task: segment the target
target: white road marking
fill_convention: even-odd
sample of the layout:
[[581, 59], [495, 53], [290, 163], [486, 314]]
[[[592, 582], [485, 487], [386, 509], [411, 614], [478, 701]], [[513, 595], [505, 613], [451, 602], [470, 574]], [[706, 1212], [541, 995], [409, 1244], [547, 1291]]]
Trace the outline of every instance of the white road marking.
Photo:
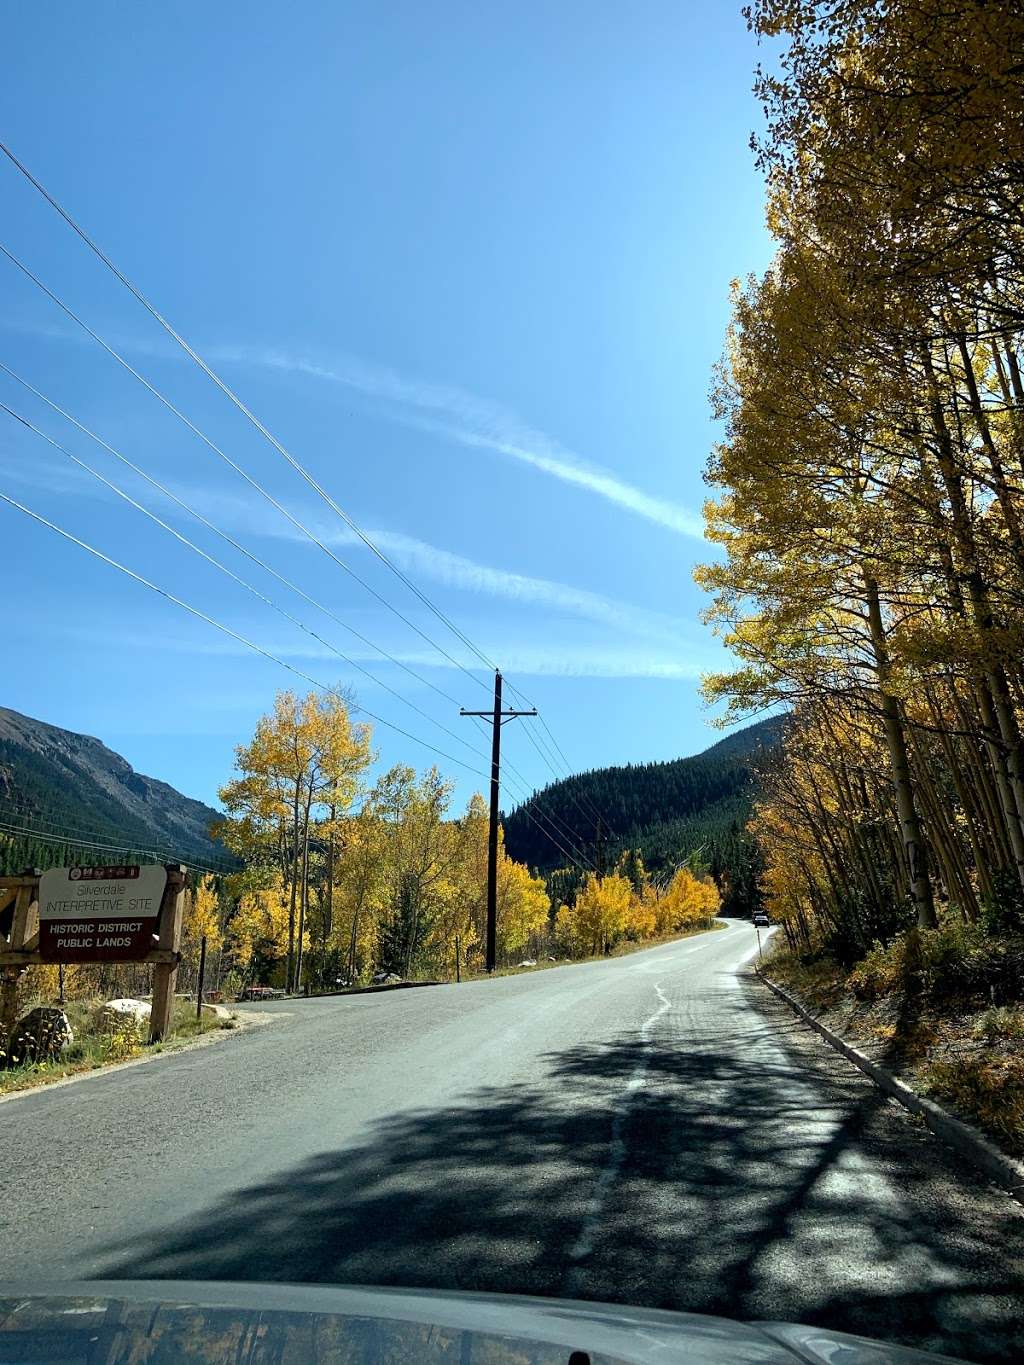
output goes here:
[[[644, 1086], [650, 1058], [645, 1047], [626, 1087], [615, 1102], [607, 1162], [595, 1184], [580, 1233], [569, 1253], [570, 1260], [576, 1263], [566, 1276], [566, 1293], [573, 1294], [581, 1289], [582, 1269], [579, 1263], [592, 1253], [609, 1194], [618, 1177], [626, 1158], [627, 1148], [623, 1133], [634, 1106], [637, 1094]], [[659, 983], [655, 983], [655, 990], [661, 1003], [640, 1028], [641, 1039], [646, 1044], [651, 1027], [672, 1005]], [[733, 963], [723, 966], [722, 971], [733, 974], [731, 985], [739, 986], [738, 972], [759, 950], [755, 940]], [[679, 951], [673, 958], [688, 956], [704, 948], [713, 938]], [[650, 964], [637, 964], [636, 969], [652, 971]], [[663, 962], [652, 969], [663, 973], [667, 964]], [[772, 932], [770, 928], [764, 938], [765, 942]]]
[[[607, 1162], [596, 1182], [587, 1206], [587, 1212], [579, 1235], [569, 1254], [570, 1260], [578, 1262], [591, 1255], [608, 1196], [624, 1163], [627, 1152], [623, 1131], [632, 1111], [638, 1092], [643, 1088], [650, 1060], [649, 1053], [644, 1048], [625, 1089], [616, 1101]], [[655, 984], [655, 990], [661, 1003], [640, 1028], [641, 1039], [646, 1044], [651, 1026], [672, 1006], [659, 984]], [[570, 1293], [579, 1288], [580, 1269], [575, 1265], [567, 1276], [566, 1285]]]

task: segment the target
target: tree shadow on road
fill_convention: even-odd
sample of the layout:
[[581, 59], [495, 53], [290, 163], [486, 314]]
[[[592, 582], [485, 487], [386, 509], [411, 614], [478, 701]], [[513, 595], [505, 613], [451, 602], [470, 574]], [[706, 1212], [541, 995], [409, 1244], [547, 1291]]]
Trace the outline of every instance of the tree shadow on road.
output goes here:
[[[362, 1144], [333, 1147], [326, 1118], [323, 1151], [266, 1181], [241, 1187], [199, 1218], [118, 1249], [105, 1274], [114, 1277], [361, 1283], [578, 1297], [752, 1318], [811, 1322], [987, 1360], [1019, 1358], [1024, 1336], [1012, 1321], [1020, 1288], [1007, 1271], [1021, 1250], [1021, 1220], [979, 1184], [981, 1205], [949, 1202], [950, 1165], [937, 1144], [891, 1116], [874, 1087], [803, 1059], [798, 1067], [778, 1044], [780, 1028], [755, 1022], [737, 999], [734, 1029], [691, 1043], [636, 1034], [551, 1054], [530, 1083], [514, 1089], [482, 1088], [462, 1097], [457, 1106], [403, 1111], [378, 1121]], [[581, 1248], [581, 1230], [590, 1225], [593, 1234]]]

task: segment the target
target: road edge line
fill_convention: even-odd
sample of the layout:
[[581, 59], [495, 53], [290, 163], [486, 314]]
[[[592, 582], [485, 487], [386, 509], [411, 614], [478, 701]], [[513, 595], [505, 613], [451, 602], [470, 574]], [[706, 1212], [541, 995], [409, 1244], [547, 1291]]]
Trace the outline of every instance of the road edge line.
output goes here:
[[1024, 1207], [1024, 1164], [1004, 1152], [979, 1131], [954, 1115], [935, 1101], [921, 1095], [897, 1077], [880, 1066], [816, 1018], [801, 1002], [755, 967], [755, 975], [828, 1043], [862, 1071], [882, 1090], [898, 1101], [906, 1109], [922, 1118], [929, 1129], [945, 1143], [978, 1167]]

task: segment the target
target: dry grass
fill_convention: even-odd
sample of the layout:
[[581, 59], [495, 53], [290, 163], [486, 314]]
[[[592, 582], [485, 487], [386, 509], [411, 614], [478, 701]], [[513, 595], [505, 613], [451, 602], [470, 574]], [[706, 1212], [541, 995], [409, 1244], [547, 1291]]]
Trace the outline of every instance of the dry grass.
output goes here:
[[194, 1003], [181, 1000], [175, 1002], [170, 1033], [163, 1042], [151, 1045], [145, 1040], [149, 1031], [141, 1035], [130, 1022], [111, 1031], [99, 1027], [100, 1000], [70, 1001], [64, 1007], [74, 1031], [75, 1040], [58, 1061], [27, 1064], [0, 1071], [0, 1096], [44, 1085], [131, 1059], [178, 1049], [202, 1035], [227, 1027], [235, 1027], [234, 1019], [224, 1020], [207, 1014], [197, 1021]]

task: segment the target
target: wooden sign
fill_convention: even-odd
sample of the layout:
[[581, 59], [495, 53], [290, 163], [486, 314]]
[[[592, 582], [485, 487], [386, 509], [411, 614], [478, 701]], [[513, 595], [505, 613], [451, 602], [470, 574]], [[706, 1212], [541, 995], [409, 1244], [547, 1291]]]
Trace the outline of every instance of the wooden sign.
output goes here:
[[162, 865], [121, 865], [98, 867], [71, 867], [46, 870], [39, 879], [39, 954], [42, 961], [70, 963], [75, 962], [139, 961], [157, 946], [158, 920], [167, 880], [167, 869]]
[[[124, 864], [97, 868], [78, 867], [0, 877], [0, 1045], [9, 1034], [17, 1019], [19, 975], [27, 968], [46, 962], [127, 960], [151, 964], [153, 972], [150, 1042], [161, 1040], [170, 1028], [183, 922], [187, 870], [183, 865], [133, 866]], [[121, 940], [136, 937], [137, 945], [131, 948]], [[47, 954], [41, 951], [40, 940], [47, 940]]]

